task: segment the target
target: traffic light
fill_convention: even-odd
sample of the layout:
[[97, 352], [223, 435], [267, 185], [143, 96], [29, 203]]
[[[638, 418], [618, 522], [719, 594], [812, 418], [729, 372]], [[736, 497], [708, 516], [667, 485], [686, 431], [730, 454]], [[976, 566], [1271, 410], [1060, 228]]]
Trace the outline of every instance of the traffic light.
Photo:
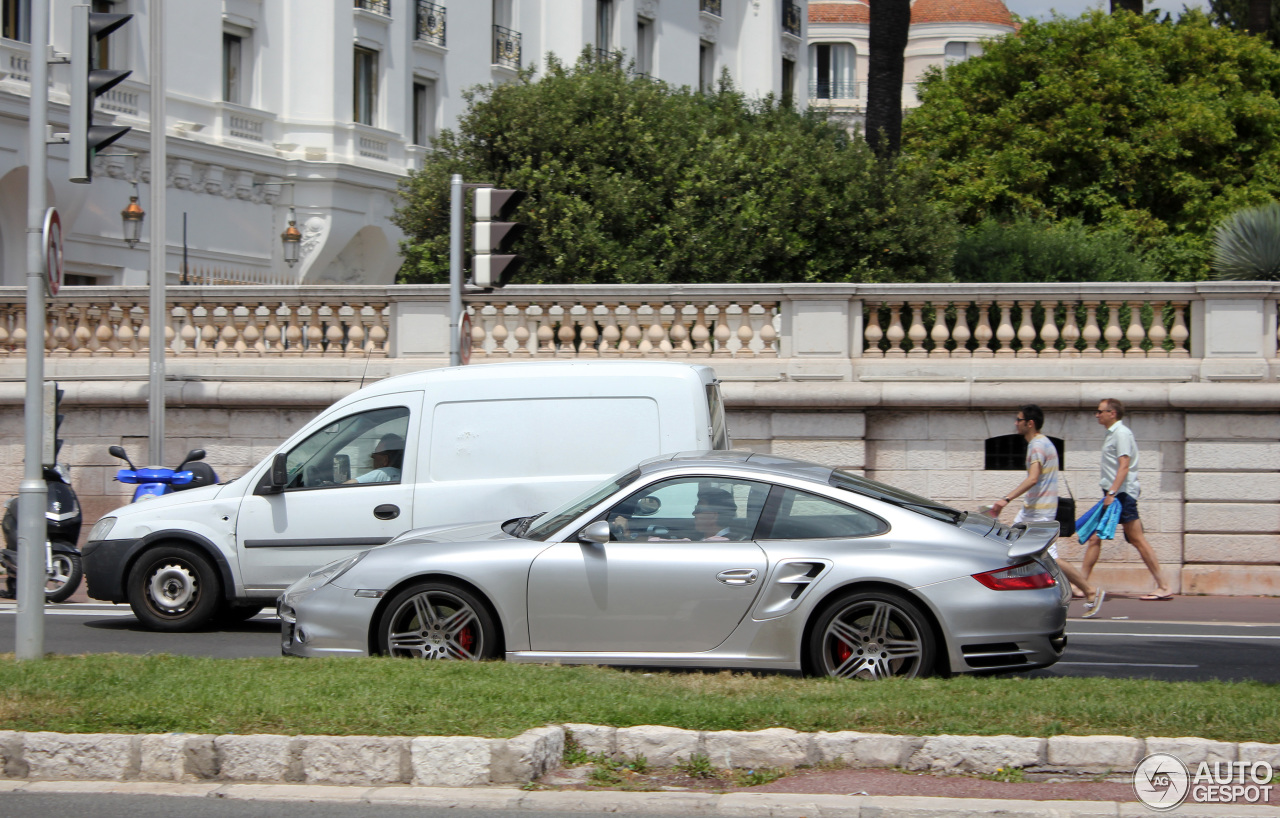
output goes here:
[[473, 286], [486, 289], [503, 287], [522, 264], [521, 257], [508, 252], [512, 244], [526, 230], [526, 225], [505, 221], [527, 196], [524, 191], [487, 188], [477, 188], [475, 192], [474, 204], [473, 261], [472, 282]]
[[44, 418], [43, 429], [42, 464], [47, 467], [51, 467], [56, 464], [58, 455], [63, 442], [58, 436], [59, 428], [65, 416], [59, 413], [60, 403], [65, 390], [58, 388], [57, 382], [47, 381], [43, 383], [43, 412]]
[[71, 94], [69, 140], [69, 181], [77, 183], [90, 183], [92, 179], [92, 164], [96, 154], [124, 136], [132, 128], [125, 126], [98, 126], [93, 124], [95, 100], [133, 73], [128, 70], [115, 70], [94, 67], [94, 55], [98, 41], [105, 38], [133, 18], [130, 14], [93, 13], [88, 5], [73, 5], [72, 10]]

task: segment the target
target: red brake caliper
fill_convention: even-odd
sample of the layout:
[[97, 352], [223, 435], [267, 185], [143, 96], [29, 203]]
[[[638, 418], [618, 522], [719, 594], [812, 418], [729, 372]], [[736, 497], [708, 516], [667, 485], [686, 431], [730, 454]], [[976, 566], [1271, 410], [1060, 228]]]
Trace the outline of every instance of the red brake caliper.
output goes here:
[[837, 638], [836, 653], [838, 664], [842, 664], [849, 659], [853, 652], [851, 647], [842, 640]]
[[466, 627], [459, 633], [458, 640], [461, 647], [468, 653], [473, 653], [474, 640], [474, 634], [471, 627]]

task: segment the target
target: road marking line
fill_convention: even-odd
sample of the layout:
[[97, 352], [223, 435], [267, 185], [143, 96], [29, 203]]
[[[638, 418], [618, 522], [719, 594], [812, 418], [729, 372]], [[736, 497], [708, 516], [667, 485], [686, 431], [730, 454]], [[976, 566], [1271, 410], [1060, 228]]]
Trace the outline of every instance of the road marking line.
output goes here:
[[1082, 662], [1060, 661], [1054, 665], [1101, 666], [1124, 667], [1148, 667], [1171, 668], [1197, 668], [1201, 666], [1195, 664], [1175, 664], [1153, 663], [1134, 663], [1112, 662]]
[[1090, 632], [1069, 632], [1067, 636], [1078, 637], [1130, 637], [1153, 638], [1194, 639], [1254, 640], [1280, 640], [1280, 635], [1259, 635], [1201, 634], [1135, 633]]

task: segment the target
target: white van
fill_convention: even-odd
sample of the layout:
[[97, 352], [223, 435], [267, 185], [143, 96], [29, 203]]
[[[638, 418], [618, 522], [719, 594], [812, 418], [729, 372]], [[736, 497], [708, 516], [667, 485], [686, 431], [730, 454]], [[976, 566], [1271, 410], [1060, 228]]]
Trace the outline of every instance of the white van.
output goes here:
[[730, 448], [718, 383], [711, 368], [668, 362], [524, 362], [431, 370], [389, 378], [360, 390], [327, 409], [241, 478], [219, 485], [196, 488], [121, 507], [96, 523], [83, 550], [87, 590], [92, 598], [129, 603], [141, 623], [155, 630], [183, 631], [198, 627], [215, 615], [245, 619], [275, 600], [283, 589], [311, 569], [383, 542], [410, 528], [511, 518], [552, 508], [640, 460], [663, 453]]

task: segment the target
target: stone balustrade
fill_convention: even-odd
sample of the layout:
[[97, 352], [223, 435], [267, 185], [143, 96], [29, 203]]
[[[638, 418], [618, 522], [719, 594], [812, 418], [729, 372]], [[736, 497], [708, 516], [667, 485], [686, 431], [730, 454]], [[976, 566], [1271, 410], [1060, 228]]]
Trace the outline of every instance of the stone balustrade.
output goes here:
[[[1258, 281], [1169, 284], [913, 285], [583, 285], [517, 286], [465, 296], [472, 324], [468, 341], [473, 361], [521, 358], [698, 358], [763, 362], [772, 360], [847, 361], [1030, 359], [1276, 359], [1280, 343], [1276, 302], [1280, 286]], [[392, 286], [170, 286], [166, 344], [169, 355], [228, 358], [447, 358], [449, 345], [448, 291], [443, 285]], [[150, 341], [147, 290], [136, 287], [69, 288], [49, 303], [43, 346], [50, 357], [147, 357]], [[25, 293], [21, 288], [0, 288], [0, 358], [26, 354]]]

